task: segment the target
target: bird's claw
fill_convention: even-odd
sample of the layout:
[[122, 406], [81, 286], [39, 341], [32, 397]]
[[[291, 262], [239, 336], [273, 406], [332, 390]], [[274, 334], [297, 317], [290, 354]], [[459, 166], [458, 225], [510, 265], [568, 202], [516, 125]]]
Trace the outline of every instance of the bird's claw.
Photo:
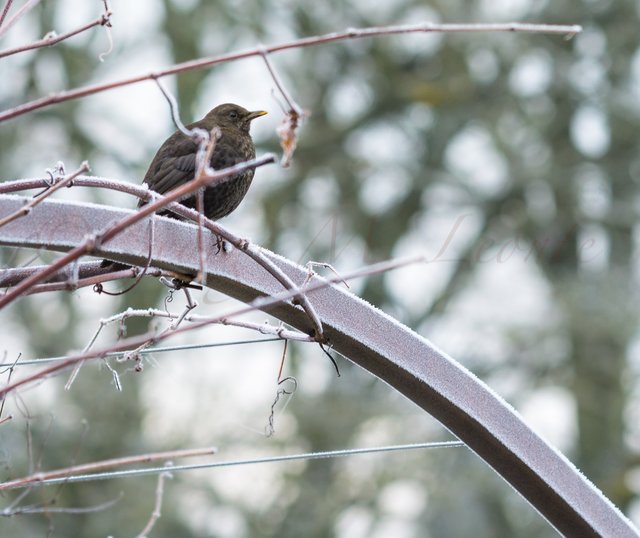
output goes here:
[[222, 252], [227, 253], [231, 251], [232, 249], [232, 245], [228, 242], [224, 240], [221, 236], [216, 234], [215, 236], [216, 238], [216, 254], [219, 254], [222, 250]]

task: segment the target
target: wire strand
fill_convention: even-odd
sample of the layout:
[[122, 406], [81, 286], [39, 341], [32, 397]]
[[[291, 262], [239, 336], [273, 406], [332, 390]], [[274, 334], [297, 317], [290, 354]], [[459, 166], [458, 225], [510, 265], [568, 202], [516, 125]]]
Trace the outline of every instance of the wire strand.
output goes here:
[[[170, 346], [149, 348], [140, 350], [140, 354], [160, 353], [174, 351], [179, 351], [195, 349], [200, 349], [238, 345], [242, 345], [268, 342], [283, 341], [278, 336], [272, 338], [254, 339], [211, 343], [201, 344], [193, 344]], [[67, 356], [53, 357], [33, 359], [29, 360], [0, 363], [0, 368], [9, 367], [13, 367], [31, 365], [37, 365], [56, 362], [66, 360]], [[125, 355], [125, 352], [112, 352], [105, 355], [107, 357], [117, 357]]]
[[[422, 449], [457, 448], [466, 446], [462, 441], [447, 441], [443, 442], [419, 443], [387, 446], [379, 447], [347, 449], [257, 458], [208, 463], [133, 469], [54, 478], [35, 483], [31, 482], [28, 486], [43, 485], [52, 485], [66, 483], [85, 482], [137, 476], [152, 475], [167, 472], [177, 472], [193, 470], [218, 468], [245, 465], [286, 462], [304, 460], [325, 459], [358, 455], [382, 453]], [[18, 488], [27, 486], [15, 486]]]

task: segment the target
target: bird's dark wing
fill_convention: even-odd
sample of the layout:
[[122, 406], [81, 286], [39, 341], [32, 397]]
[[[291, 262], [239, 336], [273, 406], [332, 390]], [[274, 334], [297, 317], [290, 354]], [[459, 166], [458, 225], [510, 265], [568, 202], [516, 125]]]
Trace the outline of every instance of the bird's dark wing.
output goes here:
[[163, 195], [178, 186], [193, 179], [195, 174], [197, 145], [190, 139], [178, 131], [166, 141], [157, 153], [150, 165], [144, 178], [144, 182], [153, 190]]
[[[164, 194], [193, 179], [196, 171], [196, 158], [198, 147], [194, 141], [178, 131], [168, 138], [158, 151], [151, 163], [143, 181], [150, 189], [161, 194]], [[216, 143], [210, 162], [211, 168], [218, 170], [226, 168], [255, 157], [255, 150], [248, 133], [239, 132], [235, 133], [223, 129], [221, 137]], [[200, 121], [188, 126], [189, 130], [195, 127], [210, 129], [209, 125], [203, 126]], [[250, 183], [253, 175], [253, 170], [240, 175]], [[218, 187], [210, 187], [211, 190]], [[143, 205], [142, 201], [139, 205]]]
[[180, 156], [164, 158], [155, 169], [150, 182], [147, 182], [150, 188], [158, 193], [163, 194], [193, 179], [195, 175], [196, 167], [196, 152]]

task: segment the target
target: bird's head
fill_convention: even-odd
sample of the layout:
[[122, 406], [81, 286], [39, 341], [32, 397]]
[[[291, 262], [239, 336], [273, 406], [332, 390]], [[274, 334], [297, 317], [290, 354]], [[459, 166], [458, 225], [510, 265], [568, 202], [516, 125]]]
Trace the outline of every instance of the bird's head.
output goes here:
[[223, 128], [234, 128], [249, 133], [251, 121], [256, 118], [268, 113], [265, 111], [249, 111], [242, 107], [235, 104], [228, 103], [217, 106], [213, 109], [205, 116], [205, 120], [216, 126]]

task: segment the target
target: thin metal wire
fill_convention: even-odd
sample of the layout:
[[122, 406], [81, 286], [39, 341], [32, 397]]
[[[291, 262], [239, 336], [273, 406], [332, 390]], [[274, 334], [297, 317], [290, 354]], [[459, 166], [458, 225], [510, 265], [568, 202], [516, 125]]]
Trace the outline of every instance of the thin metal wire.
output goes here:
[[39, 485], [52, 485], [64, 483], [83, 482], [148, 475], [152, 475], [165, 472], [176, 472], [192, 470], [228, 467], [244, 465], [285, 462], [301, 460], [324, 459], [357, 455], [424, 449], [449, 448], [455, 448], [467, 446], [462, 441], [447, 441], [443, 442], [420, 443], [367, 448], [347, 449], [269, 457], [198, 464], [191, 464], [176, 466], [168, 466], [134, 469], [54, 478], [35, 483], [31, 482], [24, 486], [16, 486], [16, 488]]
[[[282, 341], [279, 337], [268, 338], [222, 342], [199, 344], [194, 344], [170, 346], [149, 348], [140, 350], [139, 354], [146, 354], [195, 349], [201, 349], [208, 348], [250, 344], [267, 342]], [[43, 364], [61, 361], [67, 359], [66, 355], [59, 357], [42, 358], [15, 362], [0, 363], [0, 368]], [[125, 352], [112, 352], [105, 355], [107, 357], [114, 357], [123, 356]]]

